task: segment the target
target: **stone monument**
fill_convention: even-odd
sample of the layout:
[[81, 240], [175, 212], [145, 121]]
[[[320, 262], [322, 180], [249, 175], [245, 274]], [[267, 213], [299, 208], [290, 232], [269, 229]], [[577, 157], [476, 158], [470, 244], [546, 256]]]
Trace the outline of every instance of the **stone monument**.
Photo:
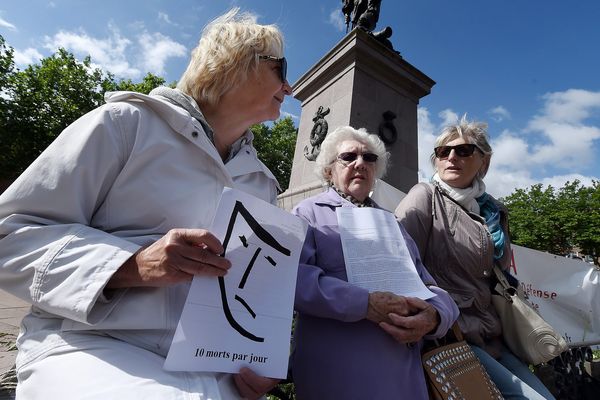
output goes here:
[[378, 134], [391, 154], [390, 165], [384, 181], [403, 192], [407, 192], [418, 181], [417, 114], [417, 106], [421, 98], [428, 94], [435, 82], [402, 58], [399, 54], [368, 31], [357, 26], [292, 86], [294, 97], [301, 101], [301, 115], [289, 189], [278, 197], [280, 207], [289, 210], [303, 199], [321, 192], [323, 188], [314, 171], [315, 160], [321, 144], [327, 133], [339, 126], [348, 125], [358, 128], [365, 127], [370, 133]]

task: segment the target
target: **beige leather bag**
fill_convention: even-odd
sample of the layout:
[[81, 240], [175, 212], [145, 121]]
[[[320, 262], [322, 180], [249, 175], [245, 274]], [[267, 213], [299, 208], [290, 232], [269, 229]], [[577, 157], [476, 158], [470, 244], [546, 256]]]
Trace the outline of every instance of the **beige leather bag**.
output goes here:
[[568, 349], [568, 345], [561, 335], [556, 332], [539, 314], [526, 299], [522, 291], [511, 286], [499, 267], [495, 264], [494, 271], [498, 282], [495, 288], [496, 293], [492, 293], [492, 302], [501, 320], [503, 338], [505, 343], [512, 353], [528, 364], [537, 365], [549, 361]]

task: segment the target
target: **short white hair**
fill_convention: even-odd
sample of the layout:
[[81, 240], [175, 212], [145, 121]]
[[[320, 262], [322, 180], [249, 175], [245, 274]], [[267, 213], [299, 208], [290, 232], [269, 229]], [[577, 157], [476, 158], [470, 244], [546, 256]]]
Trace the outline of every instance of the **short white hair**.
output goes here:
[[336, 162], [339, 147], [344, 141], [351, 140], [355, 140], [366, 145], [368, 150], [378, 156], [375, 167], [375, 178], [379, 179], [383, 177], [387, 169], [390, 155], [386, 150], [385, 145], [381, 139], [376, 135], [368, 133], [365, 128], [356, 129], [350, 126], [342, 126], [327, 134], [321, 145], [319, 154], [316, 159], [315, 172], [324, 183], [329, 183], [332, 165]]

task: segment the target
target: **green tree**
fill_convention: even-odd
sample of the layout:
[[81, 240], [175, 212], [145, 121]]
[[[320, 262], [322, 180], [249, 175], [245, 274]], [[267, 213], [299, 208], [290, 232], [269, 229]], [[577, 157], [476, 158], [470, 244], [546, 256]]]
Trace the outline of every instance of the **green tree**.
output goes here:
[[0, 150], [3, 154], [0, 158], [0, 179], [14, 179], [70, 124], [81, 116], [104, 103], [104, 95], [105, 91], [128, 90], [149, 93], [153, 88], [164, 84], [165, 79], [148, 73], [139, 84], [128, 80], [115, 81], [113, 75], [91, 67], [91, 60], [89, 56], [79, 62], [72, 54], [61, 48], [54, 55], [42, 59], [39, 64], [30, 65], [21, 71], [14, 68], [13, 49], [6, 45], [4, 38], [0, 35]]
[[250, 127], [255, 137], [254, 142], [259, 157], [275, 175], [281, 187], [284, 191], [288, 188], [297, 136], [297, 130], [294, 125], [291, 117], [286, 117], [275, 122], [271, 128], [263, 124], [258, 124]]
[[[13, 49], [6, 46], [4, 38], [0, 34], [0, 148], [1, 160], [10, 152], [10, 147], [2, 132], [6, 132], [9, 115], [10, 99], [8, 98], [9, 94], [9, 79], [14, 72], [14, 66]], [[2, 176], [3, 161], [0, 160], [0, 179]]]
[[528, 190], [518, 189], [512, 194], [502, 200], [509, 210], [510, 229], [511, 239], [513, 243], [527, 247], [560, 255], [569, 252], [575, 247], [580, 248], [582, 252], [596, 256], [600, 255], [600, 182], [594, 181], [591, 187], [584, 187], [579, 181], [567, 182], [562, 188], [555, 190], [551, 185], [544, 189], [541, 184], [532, 185]]
[[45, 149], [64, 128], [82, 115], [103, 103], [102, 88], [109, 85], [111, 79], [98, 69], [92, 69], [89, 56], [80, 62], [64, 49], [60, 49], [56, 54], [41, 60], [40, 64], [30, 65], [22, 71], [14, 71], [8, 75], [4, 94], [7, 98], [7, 104], [3, 111], [0, 139], [6, 151], [0, 161], [0, 173], [6, 178], [14, 178], [19, 174]]
[[[155, 75], [151, 73], [147, 73], [147, 75], [143, 78], [141, 82], [137, 83], [133, 82], [129, 79], [117, 82], [112, 81], [110, 86], [103, 88], [107, 91], [132, 91], [147, 94], [156, 87], [163, 86], [166, 82], [164, 78]], [[169, 84], [168, 86], [172, 88], [176, 87], [176, 82]]]

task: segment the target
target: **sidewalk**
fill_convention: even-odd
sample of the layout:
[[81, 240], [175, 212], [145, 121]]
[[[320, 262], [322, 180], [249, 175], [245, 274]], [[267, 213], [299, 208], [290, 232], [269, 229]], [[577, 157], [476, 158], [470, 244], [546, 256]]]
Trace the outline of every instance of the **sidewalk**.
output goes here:
[[[15, 345], [15, 341], [19, 331], [20, 322], [23, 317], [29, 310], [29, 304], [1, 290], [0, 291], [0, 376], [2, 376], [13, 367], [17, 353]], [[2, 387], [0, 390], [0, 400], [9, 399], [14, 398], [14, 394]]]

